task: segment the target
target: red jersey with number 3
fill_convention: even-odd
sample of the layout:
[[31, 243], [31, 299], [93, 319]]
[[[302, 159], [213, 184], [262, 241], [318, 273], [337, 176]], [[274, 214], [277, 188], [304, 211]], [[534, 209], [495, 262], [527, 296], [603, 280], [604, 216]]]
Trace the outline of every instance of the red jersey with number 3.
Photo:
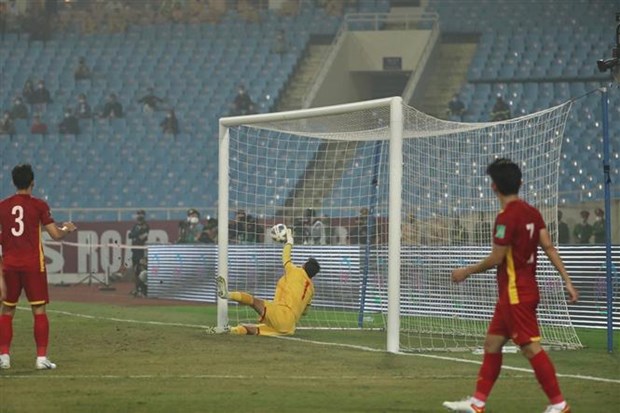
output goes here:
[[497, 270], [497, 278], [500, 304], [516, 304], [523, 302], [539, 300], [539, 291], [536, 279], [537, 251], [539, 242], [540, 230], [546, 226], [539, 211], [534, 207], [520, 199], [509, 202], [496, 218], [494, 230], [494, 244], [509, 247], [507, 254]]
[[0, 235], [4, 268], [8, 270], [30, 270], [37, 269], [42, 272], [45, 268], [45, 260], [41, 240], [41, 227], [54, 222], [48, 204], [44, 201], [26, 194], [17, 194], [0, 201], [0, 225], [2, 231]]

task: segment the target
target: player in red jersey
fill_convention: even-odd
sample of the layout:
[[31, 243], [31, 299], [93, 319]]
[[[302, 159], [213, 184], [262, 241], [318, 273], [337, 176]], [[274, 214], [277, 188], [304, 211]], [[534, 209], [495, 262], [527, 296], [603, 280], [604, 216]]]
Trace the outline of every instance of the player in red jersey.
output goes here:
[[499, 297], [484, 343], [484, 359], [478, 375], [474, 396], [462, 401], [442, 403], [444, 407], [456, 412], [484, 413], [487, 398], [500, 373], [502, 362], [502, 348], [510, 339], [519, 346], [523, 355], [529, 360], [537, 379], [550, 402], [544, 413], [570, 413], [570, 408], [562, 396], [553, 364], [541, 346], [536, 311], [539, 300], [539, 289], [536, 281], [537, 249], [540, 246], [563, 279], [571, 303], [578, 301], [578, 294], [552, 241], [539, 211], [518, 197], [518, 192], [522, 182], [522, 175], [518, 165], [508, 159], [501, 158], [488, 165], [487, 174], [492, 178], [492, 188], [499, 200], [502, 208], [496, 218], [494, 230], [494, 242], [491, 254], [477, 264], [452, 270], [452, 282], [460, 283], [473, 274], [482, 272], [497, 266], [497, 278]]
[[10, 359], [9, 352], [13, 334], [12, 322], [18, 300], [23, 289], [31, 306], [34, 318], [34, 334], [37, 351], [35, 369], [52, 369], [57, 366], [47, 358], [47, 350], [49, 335], [49, 324], [46, 312], [46, 305], [49, 301], [46, 269], [41, 238], [41, 226], [45, 229], [54, 240], [59, 240], [76, 229], [72, 222], [63, 223], [62, 228], [56, 225], [46, 202], [31, 195], [34, 185], [34, 175], [31, 165], [23, 164], [15, 167], [12, 171], [13, 182], [17, 189], [17, 194], [0, 201], [0, 240], [2, 259], [2, 280], [5, 286], [0, 313], [0, 369], [10, 369]]

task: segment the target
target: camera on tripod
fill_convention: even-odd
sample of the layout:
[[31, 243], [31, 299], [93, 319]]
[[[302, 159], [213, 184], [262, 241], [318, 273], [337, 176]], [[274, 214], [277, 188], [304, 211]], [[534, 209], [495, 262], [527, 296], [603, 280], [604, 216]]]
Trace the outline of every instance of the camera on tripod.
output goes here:
[[611, 72], [616, 81], [620, 82], [620, 12], [616, 12], [616, 20], [617, 24], [616, 29], [616, 46], [612, 50], [612, 57], [610, 58], [597, 60], [597, 64], [598, 70], [602, 73], [608, 70]]

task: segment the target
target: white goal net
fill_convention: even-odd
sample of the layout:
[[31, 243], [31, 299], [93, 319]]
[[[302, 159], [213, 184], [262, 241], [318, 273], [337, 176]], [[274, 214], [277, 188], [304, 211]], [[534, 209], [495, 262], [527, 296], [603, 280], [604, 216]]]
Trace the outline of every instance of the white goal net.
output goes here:
[[[220, 219], [218, 268], [228, 277], [229, 289], [245, 291], [269, 300], [281, 275], [281, 245], [272, 243], [266, 233], [273, 224], [283, 222], [295, 230], [294, 262], [300, 266], [310, 255], [318, 259], [323, 270], [314, 278], [316, 290], [310, 313], [302, 319], [300, 328], [331, 329], [386, 329], [388, 351], [427, 350], [462, 350], [480, 347], [496, 298], [495, 273], [478, 274], [459, 286], [450, 282], [451, 269], [479, 260], [491, 250], [491, 226], [499, 207], [484, 169], [496, 157], [508, 157], [521, 164], [524, 184], [520, 196], [540, 209], [555, 238], [557, 182], [563, 131], [570, 104], [566, 104], [528, 116], [500, 123], [468, 124], [440, 121], [403, 104], [399, 97], [316, 109], [224, 119], [220, 121], [220, 148], [219, 215], [230, 220]], [[543, 297], [539, 312], [545, 344], [564, 348], [581, 346], [568, 316], [561, 279], [546, 259], [540, 259], [538, 277]], [[218, 324], [256, 322], [256, 315], [251, 311], [220, 299], [218, 306]]]

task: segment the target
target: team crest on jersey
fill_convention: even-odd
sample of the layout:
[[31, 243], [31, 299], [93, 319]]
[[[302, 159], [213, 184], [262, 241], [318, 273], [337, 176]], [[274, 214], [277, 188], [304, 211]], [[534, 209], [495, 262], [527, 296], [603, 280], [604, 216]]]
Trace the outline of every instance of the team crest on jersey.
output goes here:
[[497, 224], [496, 229], [495, 237], [499, 239], [503, 239], [505, 235], [505, 229], [506, 229], [505, 225], [498, 225]]

